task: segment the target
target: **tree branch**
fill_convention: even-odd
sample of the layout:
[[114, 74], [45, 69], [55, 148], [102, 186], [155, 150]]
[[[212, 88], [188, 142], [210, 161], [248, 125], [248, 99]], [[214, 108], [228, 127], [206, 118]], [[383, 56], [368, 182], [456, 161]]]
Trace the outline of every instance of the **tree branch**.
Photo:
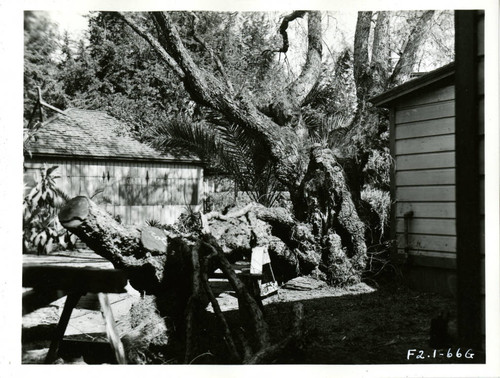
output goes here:
[[194, 40], [200, 44], [209, 54], [212, 60], [215, 62], [217, 69], [224, 79], [227, 86], [231, 93], [234, 93], [234, 89], [231, 82], [221, 61], [217, 55], [213, 50], [196, 32], [196, 27], [198, 23], [199, 19], [197, 15], [193, 12], [188, 12], [192, 17], [193, 21], [192, 32]]
[[290, 14], [284, 17], [280, 26], [279, 31], [282, 36], [283, 42], [283, 44], [281, 48], [272, 52], [282, 53], [286, 53], [288, 50], [289, 46], [289, 42], [288, 35], [287, 31], [289, 23], [293, 21], [298, 18], [302, 18], [307, 12], [308, 11], [295, 11]]
[[185, 74], [184, 81], [185, 88], [194, 100], [222, 113], [229, 122], [236, 123], [254, 133], [259, 143], [269, 151], [271, 157], [277, 164], [277, 176], [282, 183], [289, 184], [297, 181], [297, 161], [293, 158], [294, 142], [297, 138], [292, 129], [280, 127], [259, 111], [255, 106], [242, 98], [235, 98], [215, 76], [198, 67], [183, 44], [179, 35], [169, 16], [162, 12], [152, 12], [151, 16], [156, 22], [160, 31], [168, 46], [168, 52]]
[[363, 102], [367, 94], [367, 90], [372, 84], [366, 81], [369, 80], [369, 59], [368, 46], [372, 15], [372, 11], [364, 11], [362, 12], [358, 12], [355, 35], [353, 56], [354, 64], [353, 68], [358, 100]]
[[321, 73], [322, 47], [322, 42], [321, 38], [322, 34], [321, 29], [321, 12], [317, 11], [308, 11], [308, 47], [307, 51], [306, 62], [299, 76], [288, 88], [288, 94], [293, 103], [297, 106], [301, 104], [315, 85]]
[[433, 9], [428, 11], [424, 12], [412, 30], [406, 42], [402, 53], [397, 63], [389, 80], [389, 86], [398, 85], [407, 78], [411, 74], [417, 58], [417, 55], [422, 44], [425, 39], [430, 26], [430, 22], [435, 12]]
[[150, 34], [146, 29], [141, 27], [129, 17], [122, 13], [118, 13], [119, 17], [140, 36], [147, 41], [152, 48], [169, 67], [176, 73], [179, 78], [183, 79], [185, 75], [172, 57], [168, 53], [166, 49], [159, 43], [157, 39]]
[[386, 88], [388, 67], [390, 55], [389, 40], [389, 16], [387, 11], [379, 11], [377, 17], [376, 26], [375, 24], [371, 63], [372, 71], [372, 77], [373, 81], [370, 89], [369, 90], [369, 96], [375, 95], [383, 92]]

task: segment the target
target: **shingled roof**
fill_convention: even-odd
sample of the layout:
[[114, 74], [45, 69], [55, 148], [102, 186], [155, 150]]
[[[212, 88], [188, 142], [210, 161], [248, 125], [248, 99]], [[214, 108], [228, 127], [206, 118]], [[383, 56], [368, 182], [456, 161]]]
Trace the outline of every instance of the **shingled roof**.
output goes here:
[[67, 157], [71, 158], [135, 160], [183, 162], [201, 163], [198, 158], [184, 153], [178, 152], [163, 153], [135, 139], [126, 132], [126, 125], [122, 122], [104, 112], [71, 108], [65, 110], [66, 116], [59, 114], [45, 122], [36, 135], [36, 139], [29, 142], [27, 150], [34, 156]]

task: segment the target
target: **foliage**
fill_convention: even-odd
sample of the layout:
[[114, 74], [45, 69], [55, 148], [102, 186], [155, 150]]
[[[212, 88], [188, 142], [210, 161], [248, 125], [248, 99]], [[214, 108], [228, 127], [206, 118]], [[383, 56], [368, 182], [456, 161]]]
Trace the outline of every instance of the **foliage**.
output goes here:
[[[371, 150], [367, 161], [363, 171], [365, 175], [365, 182], [373, 186], [386, 190], [390, 189], [390, 170], [393, 164], [393, 160], [388, 147], [382, 147], [384, 148]], [[381, 139], [385, 137], [382, 135]]]
[[25, 252], [35, 250], [39, 254], [47, 254], [59, 248], [69, 248], [74, 247], [77, 237], [71, 234], [62, 227], [58, 220], [58, 210], [68, 198], [56, 185], [55, 180], [59, 177], [54, 174], [58, 166], [53, 166], [40, 171], [40, 177], [34, 186], [23, 200], [23, 248]]
[[[255, 134], [220, 113], [209, 109], [195, 94], [190, 97], [183, 82], [158, 58], [147, 43], [127, 26], [114, 12], [95, 12], [89, 15], [89, 32], [86, 40], [73, 43], [66, 34], [63, 38], [58, 59], [53, 58], [59, 37], [48, 19], [39, 18], [40, 25], [28, 24], [25, 33], [26, 64], [25, 78], [43, 79], [44, 98], [58, 107], [73, 106], [102, 109], [133, 126], [132, 130], [138, 138], [166, 150], [182, 148], [197, 154], [215, 171], [230, 175], [236, 182], [238, 190], [245, 191], [251, 200], [271, 206], [278, 201], [282, 190], [275, 177], [276, 164], [271, 161], [269, 152]], [[388, 225], [389, 171], [392, 163], [388, 149], [388, 114], [371, 106], [368, 97], [395, 84], [389, 80], [395, 67], [404, 54], [411, 32], [421, 19], [424, 11], [370, 12], [366, 55], [357, 54], [359, 46], [344, 42], [336, 46], [322, 45], [331, 52], [322, 63], [322, 74], [313, 89], [295, 112], [291, 126], [298, 131], [305, 129], [308, 139], [302, 139], [299, 147], [287, 149], [299, 155], [315, 142], [333, 150], [354, 168], [343, 166], [350, 176], [348, 183], [359, 208], [368, 206], [366, 221], [368, 230], [377, 230], [383, 236]], [[304, 20], [297, 20], [290, 29], [291, 45], [300, 46], [295, 53], [272, 53], [281, 47], [282, 41], [276, 29], [281, 14], [258, 12], [170, 12], [192, 60], [205, 72], [223, 82], [229, 82], [236, 102], [242, 99], [267, 115], [271, 106], [285, 101], [288, 88], [297, 76], [294, 72], [304, 64], [306, 39], [302, 30]], [[453, 17], [449, 11], [436, 11], [428, 24], [429, 30], [424, 40], [419, 42], [419, 53], [410, 63], [413, 70], [429, 70], [449, 62], [453, 57]], [[139, 13], [130, 15], [155, 36], [158, 30], [151, 20]], [[382, 37], [375, 39], [375, 27], [383, 24], [385, 14], [388, 27]], [[387, 59], [376, 61], [377, 52], [387, 49]], [[356, 67], [362, 65], [364, 74], [355, 76]], [[25, 21], [35, 20], [27, 11]], [[34, 42], [38, 36], [46, 36], [45, 40]], [[33, 95], [25, 92], [25, 99], [33, 99]], [[367, 58], [360, 63], [360, 56]]]
[[215, 170], [231, 176], [235, 181], [239, 189], [247, 193], [251, 200], [272, 207], [279, 198], [279, 185], [273, 174], [273, 166], [268, 155], [260, 146], [255, 137], [244, 129], [236, 125], [224, 124], [220, 119], [218, 125], [203, 120], [195, 121], [190, 117], [182, 115], [171, 119], [166, 123], [150, 129], [147, 137], [155, 147], [168, 151], [179, 149], [187, 150], [196, 154], [204, 161]]
[[318, 82], [308, 96], [302, 110], [306, 117], [312, 117], [316, 115], [327, 116], [340, 116], [351, 121], [356, 110], [356, 89], [353, 74], [353, 59], [351, 50], [347, 47], [335, 57], [331, 57], [323, 63], [323, 67], [321, 76]]
[[44, 95], [44, 100], [49, 103], [59, 108], [65, 109], [68, 100], [60, 83], [57, 79], [58, 73], [56, 63], [56, 54], [58, 47], [59, 35], [55, 24], [49, 18], [45, 12], [24, 11], [24, 124], [26, 125], [30, 119], [31, 113], [38, 96], [36, 87], [40, 87]]
[[147, 226], [159, 228], [163, 228], [165, 226], [157, 219], [152, 218], [147, 220], [145, 222]]
[[387, 190], [379, 189], [369, 185], [365, 185], [361, 193], [361, 199], [370, 205], [372, 211], [376, 213], [378, 217], [379, 221], [377, 229], [378, 229], [380, 233], [380, 237], [384, 236], [384, 231], [388, 228], [390, 219], [390, 211], [391, 203], [390, 194]]

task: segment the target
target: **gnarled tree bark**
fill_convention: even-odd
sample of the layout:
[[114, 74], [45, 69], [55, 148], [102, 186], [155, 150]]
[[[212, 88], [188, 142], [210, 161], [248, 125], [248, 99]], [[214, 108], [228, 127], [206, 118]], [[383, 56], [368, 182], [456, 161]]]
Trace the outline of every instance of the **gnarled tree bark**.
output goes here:
[[[182, 78], [185, 88], [194, 100], [219, 112], [227, 121], [235, 123], [252, 132], [257, 140], [261, 142], [262, 148], [268, 151], [276, 168], [275, 175], [290, 191], [295, 210], [312, 214], [320, 214], [325, 210], [320, 208], [320, 202], [307, 200], [303, 180], [305, 176], [317, 175], [318, 179], [332, 176], [331, 167], [339, 165], [331, 152], [328, 158], [330, 165], [309, 165], [309, 169], [314, 166], [314, 172], [306, 173], [307, 157], [302, 156], [296, 152], [304, 143], [300, 122], [291, 126], [292, 113], [296, 112], [318, 79], [321, 68], [322, 47], [321, 42], [321, 12], [308, 11], [308, 45], [306, 62], [300, 75], [286, 90], [284, 103], [270, 106], [271, 111], [265, 114], [254, 105], [243, 98], [236, 97], [212, 74], [197, 66], [185, 46], [170, 16], [162, 12], [151, 12], [150, 16], [160, 33], [157, 39], [161, 45], [161, 49], [155, 44], [149, 43], [160, 55], [166, 51], [183, 73]], [[344, 227], [336, 234], [343, 238], [341, 246], [349, 250], [345, 257], [358, 256], [365, 251], [362, 227]], [[357, 219], [356, 211], [351, 198], [338, 191], [343, 189], [342, 184], [323, 191], [322, 195], [335, 196], [341, 201], [335, 206], [344, 206], [350, 209], [353, 219]], [[323, 251], [324, 236], [336, 232], [333, 228], [329, 231], [323, 230], [317, 236], [317, 248]], [[331, 221], [324, 225], [327, 229], [343, 223]], [[134, 25], [134, 21], [127, 15], [121, 14], [129, 25]], [[335, 185], [334, 181], [328, 179], [323, 185]], [[290, 21], [303, 13], [292, 13]], [[335, 259], [324, 256], [328, 261], [339, 261], [339, 256]], [[324, 198], [324, 201], [331, 202], [337, 200]], [[356, 274], [360, 275], [362, 269], [358, 269]], [[332, 217], [337, 217], [336, 213], [332, 212]], [[343, 175], [341, 170], [336, 176]], [[309, 155], [314, 157], [317, 151]], [[365, 260], [359, 258], [360, 263]], [[284, 119], [279, 120], [283, 115]]]
[[[230, 354], [232, 362], [258, 363], [277, 353], [301, 336], [301, 332], [297, 332], [276, 345], [271, 344], [267, 325], [262, 312], [255, 299], [234, 271], [214, 237], [208, 234], [178, 237], [171, 233], [168, 244], [162, 240], [158, 243], [154, 239], [161, 238], [162, 230], [147, 228], [140, 229], [120, 225], [107, 213], [86, 197], [79, 196], [67, 202], [60, 212], [59, 217], [61, 224], [76, 235], [98, 254], [111, 261], [115, 267], [127, 271], [132, 285], [137, 289], [155, 295], [157, 307], [161, 316], [167, 316], [172, 323], [171, 332], [172, 340], [182, 352], [181, 360], [185, 363], [189, 363], [204, 352], [204, 344], [201, 336], [205, 308], [210, 300], [222, 326], [222, 336]], [[225, 274], [238, 297], [241, 322], [244, 331], [241, 335], [243, 350], [237, 351], [232, 334], [211, 290], [207, 278], [218, 266]], [[299, 324], [303, 317], [299, 314]]]

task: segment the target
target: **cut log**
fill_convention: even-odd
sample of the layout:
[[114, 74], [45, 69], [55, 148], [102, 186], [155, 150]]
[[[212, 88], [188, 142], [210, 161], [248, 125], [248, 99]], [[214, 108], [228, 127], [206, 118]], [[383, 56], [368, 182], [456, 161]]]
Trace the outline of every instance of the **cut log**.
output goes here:
[[167, 259], [166, 238], [161, 240], [162, 230], [151, 227], [147, 227], [144, 232], [134, 227], [129, 227], [119, 223], [108, 213], [86, 197], [80, 196], [72, 199], [66, 203], [59, 213], [59, 219], [62, 225], [75, 234], [92, 250], [112, 263], [115, 268], [127, 271], [133, 287], [141, 291], [154, 292], [158, 290], [163, 279], [164, 267]]
[[[237, 276], [216, 239], [210, 234], [199, 235], [198, 241], [194, 244], [191, 238], [169, 236], [168, 245], [162, 230], [149, 227], [139, 229], [122, 225], [115, 221], [111, 216], [86, 197], [76, 197], [66, 203], [59, 216], [62, 224], [76, 235], [98, 254], [112, 262], [116, 268], [125, 270], [135, 288], [155, 295], [157, 308], [161, 317], [167, 317], [173, 324], [171, 336], [177, 346], [182, 347], [182, 360], [186, 363], [192, 363], [199, 356], [207, 354], [203, 332], [204, 326], [203, 309], [211, 301], [222, 328], [222, 336], [234, 362], [260, 363], [272, 359], [301, 334], [295, 326], [292, 334], [283, 341], [275, 345], [271, 345], [268, 329], [261, 307], [245, 285]], [[208, 284], [208, 277], [217, 267], [221, 269], [232, 286], [238, 298], [241, 323], [244, 333], [235, 335], [239, 338], [242, 351], [237, 350], [231, 331]], [[253, 205], [231, 215], [241, 216], [248, 215], [248, 211], [252, 211], [250, 228], [254, 228], [259, 211], [253, 212]], [[209, 227], [205, 225], [204, 230], [209, 232]], [[302, 317], [298, 311], [298, 318]]]

